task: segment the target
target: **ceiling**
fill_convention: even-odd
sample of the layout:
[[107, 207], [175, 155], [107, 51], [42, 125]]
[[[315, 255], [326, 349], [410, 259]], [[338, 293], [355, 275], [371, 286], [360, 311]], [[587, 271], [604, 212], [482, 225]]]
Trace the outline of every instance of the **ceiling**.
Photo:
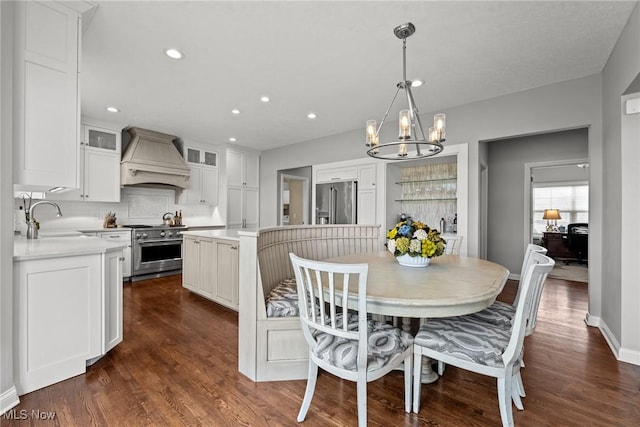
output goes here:
[[[414, 90], [415, 101], [422, 113], [441, 110], [481, 100], [601, 72], [635, 5], [636, 1], [569, 2], [477, 1], [468, 2], [300, 1], [168, 1], [99, 1], [97, 6], [84, 20], [81, 74], [82, 115], [107, 122], [136, 126], [176, 135], [188, 141], [204, 144], [227, 144], [232, 136], [238, 145], [263, 150], [359, 129], [363, 132], [366, 119], [381, 119], [393, 96], [396, 83], [402, 79], [402, 42], [393, 35], [393, 28], [408, 21], [416, 25], [416, 33], [407, 40], [407, 79], [423, 79], [426, 84]], [[186, 55], [183, 60], [173, 60], [164, 55], [165, 48], [176, 47]], [[106, 113], [106, 106], [116, 106], [120, 113]], [[268, 104], [259, 100], [264, 94], [272, 99]], [[314, 121], [306, 117], [310, 111], [318, 115]], [[231, 109], [240, 109], [240, 115], [231, 114]]]

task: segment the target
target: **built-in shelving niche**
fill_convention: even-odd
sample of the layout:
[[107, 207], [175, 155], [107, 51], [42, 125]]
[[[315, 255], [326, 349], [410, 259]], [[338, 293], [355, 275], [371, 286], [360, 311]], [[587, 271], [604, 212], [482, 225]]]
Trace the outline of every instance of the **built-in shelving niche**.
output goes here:
[[457, 172], [457, 160], [455, 156], [442, 157], [426, 159], [419, 161], [388, 164], [388, 181], [387, 196], [389, 204], [395, 211], [389, 212], [388, 220], [391, 226], [398, 220], [401, 213], [426, 223], [431, 227], [439, 229], [440, 219], [445, 217], [446, 229], [440, 232], [452, 232], [451, 227], [457, 211], [457, 193], [458, 187]]

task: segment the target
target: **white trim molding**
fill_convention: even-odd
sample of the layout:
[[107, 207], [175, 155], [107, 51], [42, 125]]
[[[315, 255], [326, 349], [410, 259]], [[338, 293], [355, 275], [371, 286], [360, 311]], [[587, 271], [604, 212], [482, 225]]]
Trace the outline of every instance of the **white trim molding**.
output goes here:
[[591, 316], [587, 312], [585, 319], [585, 323], [589, 326], [598, 328], [601, 332], [612, 352], [618, 361], [632, 364], [640, 366], [640, 351], [622, 347], [609, 328], [603, 320], [599, 317]]
[[12, 387], [3, 392], [0, 396], [0, 415], [5, 413], [12, 408], [18, 405], [20, 402], [16, 387], [12, 385]]
[[618, 360], [624, 362], [640, 366], [640, 351], [626, 348], [622, 347], [619, 351]]

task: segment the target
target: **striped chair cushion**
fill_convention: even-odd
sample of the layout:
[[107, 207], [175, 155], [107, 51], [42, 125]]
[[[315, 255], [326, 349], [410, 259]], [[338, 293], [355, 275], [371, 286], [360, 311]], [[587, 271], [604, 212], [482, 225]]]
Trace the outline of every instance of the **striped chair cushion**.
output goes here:
[[290, 278], [284, 280], [273, 289], [266, 298], [266, 311], [267, 317], [295, 317], [299, 316], [299, 308], [296, 281], [295, 278]]
[[[413, 344], [413, 338], [409, 334], [384, 323], [368, 320], [368, 363], [367, 370], [370, 371], [379, 369], [396, 360], [408, 348]], [[323, 332], [316, 331], [312, 333], [317, 341], [317, 345], [311, 350], [318, 358], [340, 368], [352, 371], [356, 371], [358, 340], [351, 340], [334, 336]], [[349, 314], [347, 330], [358, 330], [358, 314]], [[338, 328], [342, 327], [343, 317], [338, 314], [337, 319]]]
[[511, 331], [506, 328], [473, 319], [468, 316], [462, 316], [455, 318], [428, 319], [426, 323], [421, 326], [415, 338], [415, 344], [424, 347], [461, 359], [493, 367], [504, 367], [502, 355], [508, 344], [511, 336]]
[[481, 311], [462, 317], [468, 317], [508, 329], [511, 328], [513, 316], [515, 315], [515, 308], [510, 304], [499, 301], [495, 301], [491, 306]]

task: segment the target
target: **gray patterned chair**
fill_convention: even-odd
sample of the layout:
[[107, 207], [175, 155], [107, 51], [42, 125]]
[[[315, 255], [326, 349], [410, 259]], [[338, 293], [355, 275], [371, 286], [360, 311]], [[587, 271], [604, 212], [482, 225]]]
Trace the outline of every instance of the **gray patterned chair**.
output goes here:
[[[521, 269], [520, 281], [516, 295], [512, 304], [499, 301], [495, 301], [491, 306], [479, 312], [460, 317], [467, 317], [476, 321], [497, 325], [507, 329], [511, 328], [513, 318], [515, 314], [517, 304], [521, 294], [522, 286], [522, 279], [533, 259], [531, 254], [535, 252], [545, 255], [547, 253], [547, 249], [541, 246], [533, 244], [527, 244]], [[537, 320], [537, 313], [542, 293], [545, 277], [535, 284], [534, 296], [526, 320], [526, 325], [525, 336], [531, 335], [535, 328]], [[526, 396], [522, 379], [520, 373], [518, 372], [515, 379], [515, 387], [513, 391], [513, 399], [514, 403], [518, 409], [523, 410], [524, 408], [521, 398]], [[438, 360], [438, 374], [443, 376], [445, 363]], [[521, 358], [521, 366], [524, 367], [524, 362]]]
[[551, 258], [532, 251], [531, 256], [530, 267], [522, 273], [520, 298], [517, 303], [515, 314], [509, 328], [487, 322], [468, 316], [462, 316], [449, 318], [433, 319], [421, 326], [414, 340], [414, 384], [413, 409], [416, 414], [420, 410], [421, 374], [421, 358], [425, 356], [467, 370], [497, 378], [498, 397], [501, 417], [503, 426], [513, 426], [513, 416], [511, 403], [516, 380], [521, 366], [522, 351], [528, 315], [539, 284], [551, 270], [555, 263]]
[[[409, 334], [387, 324], [367, 319], [366, 295], [368, 264], [342, 264], [302, 259], [291, 252], [290, 256], [296, 278], [302, 330], [309, 347], [309, 365], [306, 391], [297, 420], [301, 423], [305, 418], [313, 397], [319, 368], [344, 379], [357, 382], [358, 426], [363, 427], [367, 426], [367, 383], [378, 379], [400, 366], [404, 366], [405, 382], [405, 412], [411, 412], [411, 386], [413, 339]], [[350, 314], [343, 298], [347, 294], [357, 300], [356, 314]]]

